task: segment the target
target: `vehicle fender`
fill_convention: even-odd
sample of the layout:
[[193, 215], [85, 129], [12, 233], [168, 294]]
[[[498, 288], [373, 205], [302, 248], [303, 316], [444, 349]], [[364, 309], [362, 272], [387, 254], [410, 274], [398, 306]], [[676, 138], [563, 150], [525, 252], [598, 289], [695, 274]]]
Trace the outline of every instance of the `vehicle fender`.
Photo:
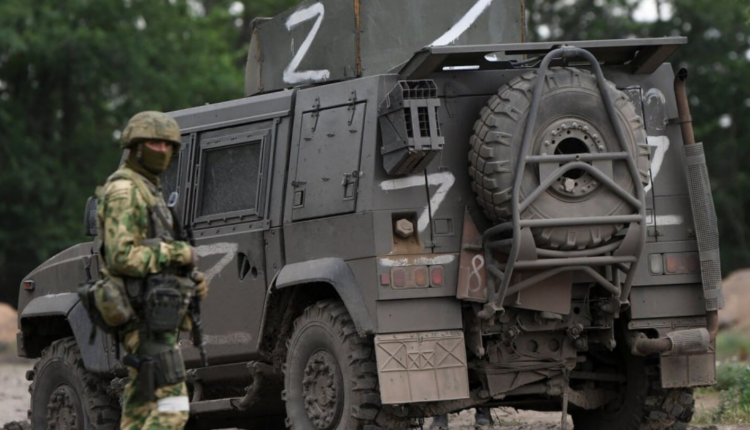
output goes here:
[[64, 293], [60, 294], [53, 294], [41, 296], [34, 299], [22, 310], [20, 318], [22, 325], [24, 320], [41, 317], [58, 316], [66, 317], [79, 301], [79, 296], [75, 293]]
[[[38, 297], [31, 301], [23, 310], [20, 317], [22, 330], [26, 322], [37, 318], [54, 317], [61, 317], [67, 321], [79, 347], [86, 369], [92, 372], [102, 373], [110, 371], [108, 357], [104, 347], [109, 340], [107, 334], [97, 327], [93, 342], [90, 341], [93, 325], [86, 310], [80, 302], [77, 293], [63, 293]], [[33, 333], [24, 333], [25, 337], [33, 335]]]
[[294, 286], [322, 282], [332, 285], [345, 305], [359, 333], [366, 334], [375, 334], [375, 327], [372, 317], [369, 313], [360, 288], [352, 271], [346, 262], [337, 258], [325, 258], [303, 262], [290, 264], [283, 267], [275, 280], [275, 289], [282, 289]]

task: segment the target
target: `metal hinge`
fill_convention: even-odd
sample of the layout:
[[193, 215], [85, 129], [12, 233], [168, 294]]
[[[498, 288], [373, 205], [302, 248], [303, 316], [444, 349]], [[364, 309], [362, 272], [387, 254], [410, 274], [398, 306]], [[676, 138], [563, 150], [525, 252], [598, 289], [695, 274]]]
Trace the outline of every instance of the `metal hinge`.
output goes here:
[[320, 102], [320, 98], [316, 97], [312, 107], [313, 111], [311, 115], [314, 121], [311, 130], [313, 132], [315, 132], [318, 124], [319, 114], [321, 104]]
[[348, 124], [350, 127], [353, 123], [356, 112], [356, 108], [357, 96], [356, 91], [352, 91], [350, 96], [349, 99], [349, 105], [348, 109], [351, 113], [350, 120], [349, 118]]

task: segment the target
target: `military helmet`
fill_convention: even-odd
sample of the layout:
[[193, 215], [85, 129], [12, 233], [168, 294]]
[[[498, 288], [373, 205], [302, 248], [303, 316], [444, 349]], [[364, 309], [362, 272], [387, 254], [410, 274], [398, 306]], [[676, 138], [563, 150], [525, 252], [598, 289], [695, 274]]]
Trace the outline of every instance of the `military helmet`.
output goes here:
[[122, 134], [120, 141], [120, 145], [123, 149], [128, 148], [136, 143], [148, 140], [158, 140], [170, 142], [175, 145], [175, 149], [179, 149], [181, 145], [180, 129], [176, 121], [171, 117], [161, 112], [153, 111], [146, 111], [135, 114], [129, 121]]

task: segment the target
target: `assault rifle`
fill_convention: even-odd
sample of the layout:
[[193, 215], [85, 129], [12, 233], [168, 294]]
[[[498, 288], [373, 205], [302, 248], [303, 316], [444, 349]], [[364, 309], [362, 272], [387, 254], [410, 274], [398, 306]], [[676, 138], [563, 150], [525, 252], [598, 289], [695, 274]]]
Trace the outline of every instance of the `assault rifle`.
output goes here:
[[[203, 332], [201, 315], [200, 298], [195, 295], [192, 299], [188, 309], [191, 315], [192, 320], [191, 339], [194, 346], [199, 350], [202, 368], [208, 366], [205, 340], [203, 336]], [[178, 238], [186, 242], [195, 249], [195, 241], [191, 227], [182, 224], [176, 212], [176, 206], [179, 199], [179, 193], [176, 191], [169, 196], [168, 206], [172, 214], [175, 233]]]

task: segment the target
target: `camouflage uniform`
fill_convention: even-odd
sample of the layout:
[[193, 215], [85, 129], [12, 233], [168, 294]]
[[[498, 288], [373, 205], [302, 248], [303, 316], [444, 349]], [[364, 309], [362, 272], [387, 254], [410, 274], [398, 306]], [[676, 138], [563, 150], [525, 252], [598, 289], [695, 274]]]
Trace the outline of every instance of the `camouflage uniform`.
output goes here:
[[[151, 274], [183, 272], [193, 266], [194, 251], [187, 243], [172, 240], [170, 236], [173, 228], [173, 222], [159, 187], [158, 172], [147, 170], [139, 161], [141, 146], [136, 144], [146, 140], [167, 141], [179, 147], [179, 130], [174, 120], [161, 113], [153, 112], [144, 112], [132, 118], [123, 136], [122, 146], [132, 150], [124, 166], [110, 177], [101, 191], [97, 214], [100, 236], [103, 241], [104, 267], [102, 271], [104, 276], [140, 280]], [[189, 403], [185, 381], [158, 387], [154, 393], [143, 393], [137, 381], [139, 371], [129, 367], [130, 380], [125, 388], [121, 430], [162, 430], [183, 429], [189, 415]], [[147, 330], [144, 322], [137, 318], [120, 328], [120, 336], [127, 354], [142, 356], [150, 355], [144, 345], [157, 345], [162, 349], [179, 350], [177, 346], [178, 332], [154, 333]], [[191, 293], [182, 289], [186, 312]], [[153, 216], [158, 211], [162, 217]], [[178, 354], [180, 365], [183, 358]]]

